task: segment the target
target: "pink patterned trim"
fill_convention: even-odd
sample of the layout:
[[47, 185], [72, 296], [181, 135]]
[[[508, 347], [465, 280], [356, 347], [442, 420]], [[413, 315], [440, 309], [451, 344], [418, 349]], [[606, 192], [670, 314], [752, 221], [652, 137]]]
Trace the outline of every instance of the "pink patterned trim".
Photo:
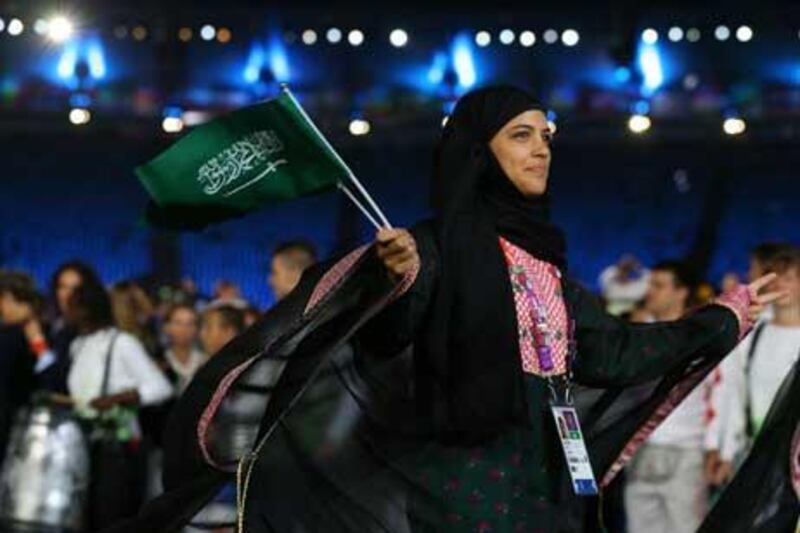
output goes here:
[[701, 371], [697, 371], [675, 385], [669, 392], [666, 399], [659, 405], [653, 414], [636, 432], [623, 449], [618, 457], [605, 474], [601, 482], [602, 487], [608, 486], [622, 469], [628, 464], [635, 453], [657, 427], [679, 404], [692, 390], [698, 382], [697, 378], [701, 376]]
[[740, 285], [726, 292], [715, 299], [714, 303], [728, 308], [736, 315], [739, 323], [739, 341], [753, 328], [753, 322], [750, 317], [749, 313], [749, 309], [753, 302], [747, 285]]
[[352, 268], [355, 264], [368, 249], [370, 245], [364, 245], [351, 252], [339, 261], [325, 273], [315, 287], [303, 313], [307, 313], [321, 301], [341, 280]]
[[792, 486], [797, 497], [800, 501], [800, 424], [798, 424], [793, 435], [790, 450], [790, 470]]
[[[364, 254], [369, 249], [370, 245], [365, 245], [358, 248], [339, 261], [325, 273], [315, 287], [303, 313], [307, 313], [317, 305], [352, 269], [355, 264]], [[397, 284], [391, 296], [390, 302], [397, 299], [408, 291], [415, 282], [421, 267], [418, 261], [414, 266]]]
[[206, 462], [217, 469], [226, 470], [225, 467], [217, 463], [212, 457], [208, 449], [206, 436], [214, 416], [228, 391], [238, 377], [254, 363], [258, 357], [257, 355], [250, 358], [229, 372], [220, 383], [211, 400], [203, 412], [197, 427], [197, 438], [203, 456]]
[[419, 260], [412, 268], [412, 270], [405, 274], [403, 278], [399, 281], [392, 294], [391, 301], [405, 294], [413, 285], [420, 271], [421, 267]]

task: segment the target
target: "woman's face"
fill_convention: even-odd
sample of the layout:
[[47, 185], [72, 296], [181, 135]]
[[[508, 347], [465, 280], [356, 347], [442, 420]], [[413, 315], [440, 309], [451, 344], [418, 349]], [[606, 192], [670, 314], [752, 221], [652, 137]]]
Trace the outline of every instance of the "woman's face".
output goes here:
[[59, 309], [62, 314], [66, 313], [71, 295], [82, 283], [81, 275], [75, 270], [68, 269], [62, 272], [57, 279], [56, 288], [56, 298]]
[[494, 137], [490, 142], [490, 147], [504, 172], [517, 189], [526, 197], [540, 196], [546, 192], [551, 155], [550, 146], [552, 133], [548, 126], [546, 116], [540, 111], [527, 111], [510, 120]]

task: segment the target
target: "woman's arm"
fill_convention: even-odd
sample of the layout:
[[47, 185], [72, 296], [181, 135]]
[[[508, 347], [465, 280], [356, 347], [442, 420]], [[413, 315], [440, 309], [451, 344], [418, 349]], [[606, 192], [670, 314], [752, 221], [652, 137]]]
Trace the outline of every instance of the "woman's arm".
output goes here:
[[690, 360], [705, 354], [715, 354], [721, 356], [731, 351], [739, 341], [740, 325], [737, 316], [731, 309], [720, 305], [708, 305], [678, 321], [647, 324], [632, 324], [606, 313], [592, 295], [574, 284], [570, 288], [573, 317], [576, 323], [577, 357], [573, 367], [577, 381], [591, 386], [610, 387], [640, 384], [664, 375]]
[[719, 297], [714, 304], [705, 306], [680, 320], [651, 324], [631, 324], [607, 314], [593, 297], [575, 284], [567, 284], [568, 297], [576, 324], [577, 357], [574, 368], [576, 378], [584, 384], [607, 387], [636, 385], [664, 375], [690, 362], [719, 360], [730, 352], [749, 330], [765, 306], [786, 295], [781, 291], [767, 292], [768, 287], [775, 278], [775, 274], [767, 274], [746, 286], [742, 286]]

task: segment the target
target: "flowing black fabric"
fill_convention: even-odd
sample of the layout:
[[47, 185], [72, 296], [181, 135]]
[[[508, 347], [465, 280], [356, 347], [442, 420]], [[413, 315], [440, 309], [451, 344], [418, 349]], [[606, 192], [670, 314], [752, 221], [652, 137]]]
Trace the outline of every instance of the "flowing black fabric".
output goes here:
[[795, 533], [800, 515], [800, 446], [800, 370], [797, 362], [785, 379], [774, 399], [761, 430], [747, 459], [702, 524], [697, 533]]
[[[516, 315], [506, 266], [498, 241], [498, 234], [540, 259], [553, 263], [562, 270], [566, 270], [566, 248], [563, 233], [549, 223], [549, 204], [547, 196], [525, 198], [505, 175], [489, 147], [489, 142], [511, 120], [522, 113], [543, 108], [531, 95], [515, 87], [499, 86], [474, 91], [460, 100], [448, 121], [436, 151], [433, 191], [440, 265], [435, 298], [421, 343], [417, 346], [421, 382], [429, 394], [425, 401], [436, 408], [436, 421], [441, 433], [459, 441], [471, 438], [480, 439], [525, 418], [525, 407], [521, 387], [521, 371], [518, 359]], [[495, 358], [486, 358], [487, 353], [503, 354]]]

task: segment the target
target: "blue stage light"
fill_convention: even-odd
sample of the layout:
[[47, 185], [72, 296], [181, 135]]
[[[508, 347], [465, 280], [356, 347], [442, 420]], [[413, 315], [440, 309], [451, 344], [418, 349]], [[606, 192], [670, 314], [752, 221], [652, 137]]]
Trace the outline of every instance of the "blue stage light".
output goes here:
[[458, 78], [458, 83], [461, 88], [468, 89], [477, 83], [477, 75], [475, 63], [472, 52], [471, 41], [467, 35], [459, 35], [454, 42], [452, 52], [452, 62]]
[[107, 72], [105, 58], [102, 46], [98, 40], [90, 43], [87, 52], [87, 58], [91, 77], [97, 80], [103, 79], [106, 75]]
[[283, 42], [276, 33], [273, 33], [269, 46], [269, 65], [276, 82], [282, 83], [289, 82], [291, 76], [288, 56], [285, 48]]
[[63, 80], [71, 79], [75, 72], [75, 68], [78, 58], [78, 53], [77, 46], [73, 43], [69, 43], [64, 48], [60, 57], [57, 68], [58, 76]]

